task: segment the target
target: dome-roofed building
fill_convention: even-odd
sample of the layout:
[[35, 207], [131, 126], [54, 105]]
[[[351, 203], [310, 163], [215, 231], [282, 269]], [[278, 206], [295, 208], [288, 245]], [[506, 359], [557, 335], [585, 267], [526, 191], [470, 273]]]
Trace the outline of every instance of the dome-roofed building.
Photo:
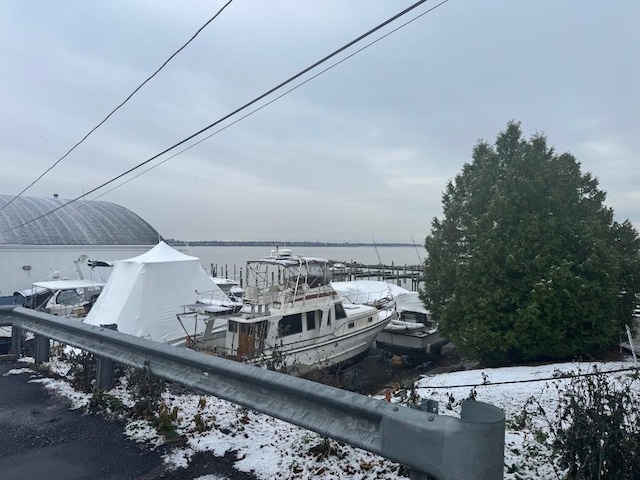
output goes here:
[[78, 278], [77, 264], [88, 259], [108, 261], [132, 257], [145, 252], [157, 244], [161, 238], [157, 231], [136, 214], [117, 204], [101, 201], [77, 201], [65, 206], [68, 200], [58, 198], [16, 197], [9, 195], [0, 195], [0, 295], [10, 295], [15, 291], [29, 288], [33, 282], [53, 278], [57, 272], [63, 277]]

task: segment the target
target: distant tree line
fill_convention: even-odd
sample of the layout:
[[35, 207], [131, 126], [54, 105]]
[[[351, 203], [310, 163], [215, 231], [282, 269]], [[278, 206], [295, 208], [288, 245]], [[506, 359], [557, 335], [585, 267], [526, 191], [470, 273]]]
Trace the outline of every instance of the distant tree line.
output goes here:
[[280, 247], [284, 248], [293, 247], [368, 247], [376, 246], [393, 247], [409, 247], [413, 244], [405, 243], [375, 243], [341, 242], [296, 241], [283, 241], [261, 240], [256, 241], [218, 240], [190, 241], [171, 239], [165, 239], [165, 242], [173, 246], [257, 246]]

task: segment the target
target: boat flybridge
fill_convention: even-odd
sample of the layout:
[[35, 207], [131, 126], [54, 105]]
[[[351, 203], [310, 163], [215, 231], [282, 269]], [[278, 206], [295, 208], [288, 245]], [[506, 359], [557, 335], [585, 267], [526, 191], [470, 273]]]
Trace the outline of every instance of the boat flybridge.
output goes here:
[[[357, 361], [365, 356], [377, 335], [395, 315], [395, 309], [379, 310], [372, 306], [343, 303], [343, 298], [332, 288], [328, 259], [298, 256], [288, 249], [275, 249], [268, 257], [247, 262], [247, 282], [240, 309], [232, 314], [206, 301], [196, 308], [192, 305], [178, 317], [187, 335], [187, 345], [192, 348], [213, 353], [299, 375], [305, 375], [315, 370]], [[201, 320], [205, 325], [203, 331], [198, 332]], [[189, 334], [189, 325], [193, 325], [194, 334]]]

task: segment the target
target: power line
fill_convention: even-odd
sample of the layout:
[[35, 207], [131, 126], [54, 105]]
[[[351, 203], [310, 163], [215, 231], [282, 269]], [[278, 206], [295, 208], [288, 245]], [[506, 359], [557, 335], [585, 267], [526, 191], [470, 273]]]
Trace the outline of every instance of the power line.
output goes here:
[[191, 149], [250, 116], [265, 108], [278, 100], [308, 83], [323, 74], [339, 65], [354, 56], [423, 16], [449, 0], [445, 0], [397, 27], [336, 62], [313, 75], [269, 101], [240, 117], [230, 123], [208, 135], [152, 166], [112, 188], [94, 198], [93, 200], [100, 198], [143, 175], [153, 169]]
[[[341, 47], [272, 88], [240, 107], [168, 148], [83, 194], [39, 216], [4, 231], [0, 231], [0, 235], [37, 221], [97, 191], [127, 175], [149, 163], [161, 156], [191, 140], [258, 102], [271, 94], [302, 76], [357, 43], [413, 10], [428, 0], [420, 0], [412, 5]], [[430, 12], [447, 2], [449, 0], [443, 0], [438, 4], [380, 38], [370, 44], [374, 43]], [[334, 65], [315, 75], [311, 78], [315, 78], [320, 74], [354, 55], [368, 46], [365, 46]], [[265, 106], [265, 105], [232, 123], [233, 124]], [[289, 91], [294, 90], [312, 79], [309, 79]], [[290, 92], [286, 92], [279, 97], [280, 98]], [[229, 125], [219, 130], [225, 130]], [[277, 98], [267, 104], [273, 103]], [[206, 138], [198, 142], [202, 143]]]
[[99, 123], [94, 127], [79, 141], [74, 145], [61, 157], [57, 160], [39, 176], [11, 200], [0, 208], [0, 212], [13, 202], [34, 185], [63, 160], [91, 135], [96, 130], [100, 127], [118, 110], [125, 104], [147, 83], [154, 77], [179, 53], [188, 45], [214, 20], [219, 16], [222, 12], [233, 0], [229, 0], [223, 7], [200, 28], [196, 32], [190, 39], [177, 50], [151, 75], [145, 80], [129, 95], [116, 107]]
[[638, 367], [629, 367], [621, 369], [606, 371], [597, 371], [584, 373], [580, 373], [548, 377], [536, 379], [528, 379], [514, 380], [495, 382], [489, 382], [470, 384], [439, 386], [429, 386], [419, 387], [417, 388], [432, 389], [442, 389], [488, 387], [502, 385], [543, 382], [541, 381], [567, 380], [565, 379], [595, 376], [602, 374], [611, 374], [632, 371], [638, 372]]

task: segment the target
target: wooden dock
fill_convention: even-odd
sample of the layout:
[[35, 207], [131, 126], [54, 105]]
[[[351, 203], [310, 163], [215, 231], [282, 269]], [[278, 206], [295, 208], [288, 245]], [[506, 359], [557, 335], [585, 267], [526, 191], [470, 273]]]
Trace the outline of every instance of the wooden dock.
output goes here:
[[[377, 264], [378, 265], [368, 265], [356, 262], [348, 262], [330, 261], [333, 281], [373, 280], [393, 282], [397, 285], [412, 291], [418, 291], [419, 288], [424, 278], [424, 267], [421, 265], [406, 265], [402, 266]], [[236, 280], [241, 288], [246, 282], [246, 270], [243, 276], [243, 269], [233, 265], [229, 269], [229, 265], [219, 265], [211, 263], [210, 270], [212, 276]]]
[[411, 265], [397, 266], [393, 264], [389, 265], [377, 264], [379, 265], [368, 265], [355, 262], [332, 262], [332, 272], [333, 280], [338, 281], [350, 281], [363, 279], [393, 282], [399, 286], [403, 286], [412, 291], [418, 291], [420, 284], [424, 278], [424, 267], [420, 265]]

